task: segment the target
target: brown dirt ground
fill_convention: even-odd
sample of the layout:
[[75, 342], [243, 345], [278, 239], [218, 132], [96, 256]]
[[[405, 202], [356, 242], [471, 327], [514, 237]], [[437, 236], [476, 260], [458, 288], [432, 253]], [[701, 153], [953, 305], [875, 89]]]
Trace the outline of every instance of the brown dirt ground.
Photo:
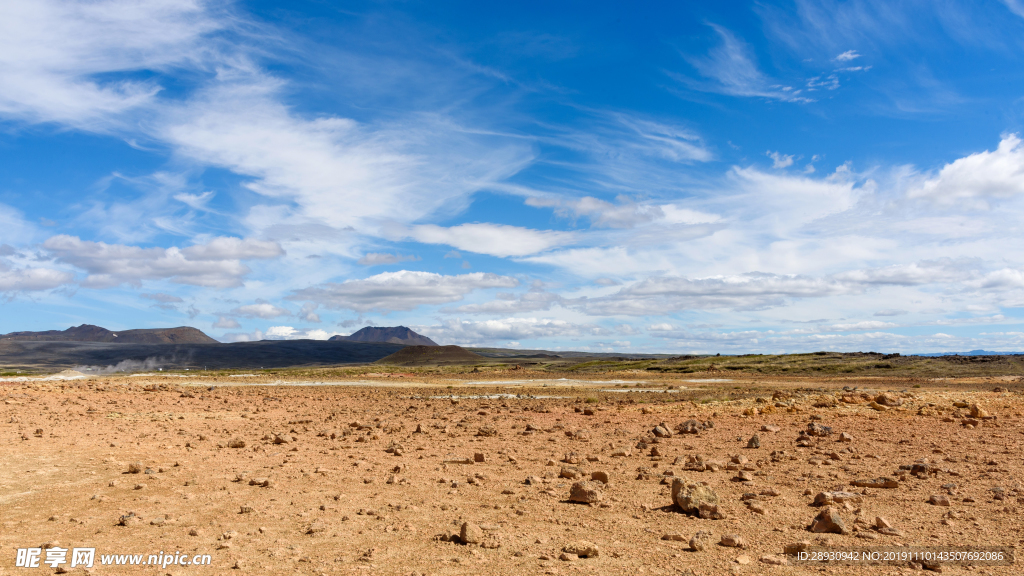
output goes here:
[[[773, 566], [759, 560], [803, 539], [829, 546], [900, 545], [1024, 545], [1022, 457], [1024, 397], [1017, 377], [918, 381], [831, 378], [827, 380], [746, 377], [727, 382], [628, 374], [607, 374], [596, 379], [643, 378], [656, 392], [599, 392], [637, 384], [560, 382], [472, 383], [462, 379], [381, 378], [337, 385], [269, 385], [267, 376], [206, 378], [128, 377], [0, 384], [0, 574], [51, 573], [53, 568], [15, 568], [15, 549], [56, 541], [61, 547], [92, 546], [99, 554], [172, 551], [213, 555], [212, 567], [93, 567], [93, 574], [631, 574], [910, 574], [914, 566], [833, 567]], [[687, 516], [673, 506], [669, 486], [660, 480], [672, 476], [708, 483], [718, 494], [729, 517], [717, 521]], [[819, 510], [810, 505], [816, 493], [837, 489], [860, 492], [863, 502], [838, 510], [851, 534], [812, 534], [806, 528]], [[557, 477], [570, 451], [581, 456], [580, 471], [606, 471], [611, 479], [598, 505], [568, 503], [572, 480]], [[896, 489], [853, 489], [852, 480], [892, 475], [924, 457], [939, 471], [919, 478], [905, 474]], [[739, 455], [749, 458], [750, 485], [734, 480], [739, 470], [690, 471], [682, 463], [692, 454], [724, 463]], [[652, 428], [664, 421], [671, 428], [690, 418], [714, 421], [714, 427], [697, 435], [677, 434], [653, 443]], [[484, 527], [483, 545], [446, 542], [466, 521]], [[565, 546], [584, 539], [599, 546], [599, 557], [559, 560]], [[811, 421], [834, 428], [835, 433], [798, 448], [796, 438]], [[881, 412], [856, 399], [891, 390], [903, 405]], [[966, 427], [960, 401], [980, 405], [997, 417]], [[1019, 567], [945, 567], [944, 573], [1017, 574]], [[902, 535], [883, 535], [854, 519], [885, 516]], [[689, 551], [688, 539], [699, 530], [712, 530], [715, 544], [703, 552]], [[757, 499], [765, 514], [748, 510], [740, 496], [771, 488], [780, 494]], [[556, 395], [565, 398], [435, 398], [481, 394]], [[747, 542], [745, 550], [716, 545], [722, 534], [739, 534]], [[445, 463], [455, 457], [473, 459], [476, 452], [486, 456], [483, 463]], [[932, 494], [949, 495], [949, 508], [927, 503]], [[153, 473], [128, 474], [129, 464], [139, 460]], [[761, 448], [746, 448], [748, 437], [759, 433]], [[131, 511], [139, 519], [119, 527], [119, 518]], [[269, 478], [271, 487], [249, 485], [252, 478]], [[836, 441], [842, 431], [853, 436], [850, 444]], [[662, 540], [665, 534], [682, 534], [685, 541]], [[292, 437], [288, 443], [274, 444], [275, 434]], [[627, 457], [611, 456], [620, 447], [632, 451]], [[759, 431], [765, 425], [778, 425], [779, 432]], [[492, 428], [497, 435], [478, 435], [481, 428]], [[400, 456], [385, 451], [400, 443]], [[245, 447], [227, 447], [238, 438]]]

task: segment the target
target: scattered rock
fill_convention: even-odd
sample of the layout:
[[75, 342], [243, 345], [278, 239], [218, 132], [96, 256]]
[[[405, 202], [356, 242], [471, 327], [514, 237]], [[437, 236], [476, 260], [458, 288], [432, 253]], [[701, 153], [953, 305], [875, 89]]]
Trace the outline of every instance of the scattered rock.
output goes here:
[[726, 534], [721, 537], [720, 543], [722, 546], [731, 547], [742, 548], [746, 547], [745, 541], [740, 535], [736, 534]]
[[483, 538], [483, 531], [478, 525], [468, 522], [464, 522], [461, 527], [459, 538], [463, 544], [478, 544]]
[[570, 491], [569, 501], [585, 503], [593, 503], [600, 502], [603, 497], [601, 489], [603, 485], [592, 481], [580, 481], [573, 484]]
[[755, 434], [747, 441], [747, 449], [755, 449], [760, 448], [761, 444], [760, 445], [760, 440], [757, 434]]
[[842, 504], [847, 502], [854, 503], [860, 503], [863, 497], [859, 494], [842, 491], [833, 491], [831, 492], [822, 492], [815, 496], [813, 503], [814, 506], [821, 506], [837, 504]]
[[674, 478], [672, 485], [671, 493], [673, 502], [686, 513], [709, 519], [719, 519], [724, 518], [724, 512], [719, 509], [718, 505], [719, 499], [717, 493], [706, 485], [685, 482], [680, 478]]
[[851, 484], [856, 487], [868, 488], [891, 489], [899, 488], [899, 482], [895, 478], [889, 477], [880, 477], [872, 479], [861, 479], [852, 481]]
[[568, 544], [563, 548], [563, 552], [572, 555], [582, 558], [594, 558], [599, 557], [600, 553], [598, 546], [588, 541], [581, 540]]
[[697, 552], [707, 550], [712, 544], [714, 534], [712, 532], [701, 530], [696, 533], [689, 541], [689, 545], [692, 550]]
[[237, 449], [240, 448], [244, 448], [246, 445], [245, 441], [239, 438], [232, 438], [228, 443], [228, 447]]
[[937, 506], [942, 506], [946, 507], [950, 506], [950, 501], [946, 495], [931, 495], [927, 503]]
[[809, 528], [810, 532], [821, 533], [830, 533], [847, 534], [848, 532], [838, 511], [831, 507], [828, 507], [821, 511], [813, 520]]
[[136, 474], [142, 473], [145, 469], [145, 464], [142, 462], [134, 462], [128, 465], [128, 473]]
[[706, 550], [711, 547], [712, 541], [715, 537], [715, 534], [706, 530], [700, 530], [690, 538], [690, 549], [696, 552]]

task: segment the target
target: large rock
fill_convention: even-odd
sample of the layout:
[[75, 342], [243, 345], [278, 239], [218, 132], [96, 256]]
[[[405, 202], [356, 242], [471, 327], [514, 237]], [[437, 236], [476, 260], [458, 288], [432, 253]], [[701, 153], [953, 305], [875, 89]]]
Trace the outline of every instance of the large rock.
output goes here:
[[685, 512], [696, 515], [702, 518], [713, 518], [720, 515], [724, 516], [718, 507], [719, 497], [710, 487], [700, 484], [686, 482], [680, 478], [674, 478], [671, 491], [673, 502]]
[[576, 482], [572, 485], [569, 497], [569, 501], [585, 503], [595, 503], [601, 501], [603, 497], [601, 489], [603, 485], [597, 482], [583, 480], [585, 481]]
[[821, 533], [833, 533], [844, 534], [848, 533], [839, 513], [836, 509], [829, 507], [821, 511], [813, 520], [809, 528], [810, 532]]

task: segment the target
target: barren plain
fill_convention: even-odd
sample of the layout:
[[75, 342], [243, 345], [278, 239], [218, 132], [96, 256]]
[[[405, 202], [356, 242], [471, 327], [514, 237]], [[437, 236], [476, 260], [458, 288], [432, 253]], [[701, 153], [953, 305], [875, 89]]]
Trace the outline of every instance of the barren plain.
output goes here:
[[[1024, 542], [1022, 463], [1024, 384], [1017, 375], [937, 377], [762, 374], [714, 371], [683, 374], [621, 369], [582, 373], [500, 368], [425, 370], [368, 366], [357, 369], [251, 373], [161, 374], [41, 380], [9, 377], [0, 384], [0, 573], [185, 574], [761, 574], [908, 574], [930, 569], [955, 574], [1017, 574], [1018, 566], [962, 566], [914, 562], [874, 566], [796, 565], [783, 552], [814, 546], [1018, 546]], [[15, 567], [17, 548], [96, 547], [93, 568]], [[100, 566], [100, 554], [158, 554], [211, 555], [211, 566]]]

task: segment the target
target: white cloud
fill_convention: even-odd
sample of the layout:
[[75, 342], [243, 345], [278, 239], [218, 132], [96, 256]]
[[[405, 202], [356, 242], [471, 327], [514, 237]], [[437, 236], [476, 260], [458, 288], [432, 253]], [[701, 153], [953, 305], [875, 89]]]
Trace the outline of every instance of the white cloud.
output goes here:
[[297, 316], [305, 321], [317, 323], [322, 322], [319, 316], [315, 311], [319, 305], [312, 302], [305, 302]]
[[221, 329], [237, 329], [242, 327], [235, 319], [222, 316], [218, 316], [218, 320], [214, 322], [213, 327]]
[[749, 47], [728, 30], [715, 24], [708, 24], [719, 36], [720, 44], [710, 50], [705, 57], [687, 57], [688, 62], [704, 77], [710, 79], [710, 82], [699, 82], [677, 75], [672, 75], [695, 89], [737, 96], [770, 98], [784, 101], [801, 102], [810, 102], [806, 97], [801, 96], [801, 91], [774, 81], [761, 72], [750, 54]]
[[199, 0], [99, 0], [86, 2], [47, 0], [8, 0], [0, 4], [0, 86], [0, 114], [32, 122], [60, 122], [93, 129], [118, 121], [120, 113], [150, 104], [161, 87], [153, 81], [128, 79], [118, 74], [147, 70], [163, 70], [185, 64], [194, 64], [210, 46], [204, 44], [204, 37], [222, 26], [223, 22], [212, 16], [204, 2]]
[[833, 60], [840, 62], [848, 62], [860, 57], [862, 56], [855, 50], [848, 50], [836, 56]]
[[960, 158], [946, 165], [934, 176], [926, 179], [910, 189], [907, 194], [909, 198], [923, 198], [943, 204], [963, 204], [969, 207], [987, 207], [991, 200], [1012, 198], [1024, 195], [1024, 146], [1018, 134], [1012, 134], [1003, 137], [995, 151], [984, 151]]
[[794, 155], [784, 155], [777, 152], [767, 151], [766, 155], [773, 160], [773, 168], [778, 169], [786, 168], [790, 166], [794, 163]]
[[184, 303], [183, 299], [174, 295], [162, 293], [144, 293], [139, 296], [145, 299], [152, 300], [162, 304]]
[[517, 172], [532, 156], [527, 145], [477, 134], [438, 114], [410, 116], [393, 125], [366, 125], [347, 118], [333, 116], [306, 118], [299, 116], [280, 101], [281, 81], [250, 71], [235, 80], [218, 83], [167, 116], [157, 135], [173, 145], [180, 154], [203, 164], [219, 166], [250, 178], [246, 186], [272, 202], [291, 202], [296, 215], [340, 229], [348, 226], [364, 230], [376, 222], [410, 222], [430, 215], [444, 206], [463, 201], [468, 195]]
[[593, 226], [613, 228], [632, 228], [664, 217], [664, 212], [660, 206], [639, 204], [634, 203], [620, 197], [618, 205], [602, 200], [588, 196], [577, 199], [562, 199], [531, 197], [526, 199], [525, 203], [529, 206], [538, 207], [553, 207], [558, 216], [577, 218], [583, 216], [588, 217], [591, 221]]
[[0, 261], [0, 292], [25, 292], [49, 290], [73, 282], [74, 275], [65, 271], [47, 268], [34, 267], [22, 268], [9, 268]]
[[477, 314], [491, 314], [506, 315], [549, 310], [552, 304], [560, 303], [563, 299], [560, 295], [549, 292], [541, 288], [534, 288], [522, 294], [499, 293], [493, 301], [477, 304], [470, 304], [457, 307], [453, 309], [441, 311], [448, 313]]
[[834, 324], [826, 327], [826, 330], [835, 331], [859, 331], [876, 330], [898, 326], [894, 323], [879, 321], [859, 321], [861, 322], [849, 323], [844, 323]]
[[249, 318], [271, 319], [283, 316], [290, 316], [291, 312], [286, 309], [276, 306], [268, 302], [257, 302], [259, 303], [248, 305], [244, 305], [231, 310], [228, 314]]
[[566, 232], [530, 229], [521, 227], [498, 224], [482, 223], [471, 223], [446, 228], [434, 225], [420, 225], [411, 227], [395, 234], [429, 244], [445, 244], [463, 251], [502, 257], [531, 255], [548, 250], [553, 247], [570, 243], [574, 240], [574, 235]]
[[790, 275], [750, 273], [746, 275], [692, 279], [677, 277], [655, 277], [637, 282], [622, 289], [613, 295], [573, 300], [571, 305], [593, 315], [618, 315], [655, 316], [687, 309], [713, 309], [722, 308], [742, 310], [755, 310], [782, 305], [788, 298], [815, 298], [852, 292], [850, 287], [833, 280]]
[[487, 344], [501, 341], [546, 338], [559, 338], [603, 335], [609, 332], [599, 326], [578, 324], [560, 320], [536, 318], [506, 318], [501, 319], [478, 321], [466, 321], [458, 319], [446, 320], [439, 326], [416, 326], [414, 330], [430, 337], [436, 341], [462, 345]]
[[358, 264], [365, 266], [390, 265], [406, 261], [416, 261], [421, 259], [419, 257], [412, 255], [393, 254], [387, 253], [371, 253], [366, 254], [358, 260]]
[[426, 272], [402, 270], [403, 271], [382, 273], [362, 280], [350, 280], [339, 283], [329, 283], [295, 291], [290, 299], [314, 302], [330, 309], [349, 309], [361, 312], [373, 310], [385, 311], [410, 310], [423, 305], [443, 304], [458, 301], [474, 290], [492, 288], [510, 288], [519, 284], [514, 278], [488, 273], [473, 273], [449, 276]]
[[59, 235], [47, 239], [42, 246], [59, 261], [84, 270], [89, 274], [82, 282], [83, 286], [93, 288], [108, 288], [123, 284], [140, 285], [145, 280], [169, 280], [176, 283], [219, 288], [242, 286], [242, 278], [252, 271], [240, 261], [246, 259], [267, 259], [279, 257], [283, 252], [278, 244], [251, 239], [215, 238], [208, 243], [181, 248], [148, 248], [100, 242], [84, 241], [75, 236]]

